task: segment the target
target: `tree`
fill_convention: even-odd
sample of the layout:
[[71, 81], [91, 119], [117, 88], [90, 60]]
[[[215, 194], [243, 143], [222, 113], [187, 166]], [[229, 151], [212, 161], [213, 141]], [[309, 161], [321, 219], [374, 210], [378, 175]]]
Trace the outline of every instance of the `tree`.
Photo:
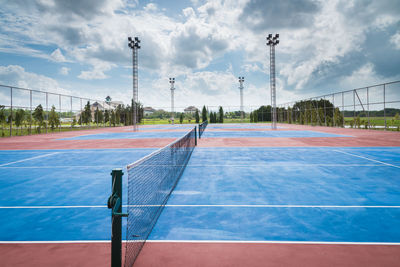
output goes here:
[[195, 115], [195, 119], [196, 123], [199, 123], [200, 119], [199, 115], [199, 111], [196, 109]]
[[98, 111], [98, 115], [97, 120], [98, 118], [98, 123], [103, 123], [104, 119], [104, 114], [102, 110], [100, 110]]
[[118, 105], [115, 111], [116, 120], [116, 124], [119, 126], [121, 119], [121, 114], [122, 106], [120, 105]]
[[112, 110], [111, 113], [111, 124], [115, 127], [116, 120], [116, 116], [114, 110]]
[[256, 110], [254, 111], [253, 112], [253, 122], [256, 123], [258, 122], [258, 111]]
[[254, 122], [253, 119], [253, 112], [250, 112], [250, 121], [251, 123]]
[[73, 128], [77, 123], [76, 118], [74, 117], [72, 122], [71, 123], [71, 127]]
[[[253, 112], [253, 121], [255, 122], [262, 121], [260, 122], [267, 121], [271, 121], [271, 106], [267, 105], [269, 106], [262, 106], [258, 109]], [[278, 109], [277, 112], [278, 114]]]
[[2, 136], [4, 136], [4, 125], [6, 121], [6, 117], [4, 107], [5, 107], [4, 105], [0, 105], [0, 122], [2, 129]]
[[181, 125], [183, 122], [183, 113], [180, 113], [180, 119], [179, 117], [180, 123]]
[[206, 121], [207, 119], [207, 111], [205, 105], [204, 105], [202, 109], [202, 122]]
[[210, 123], [216, 123], [217, 121], [217, 113], [215, 112], [210, 112]]
[[33, 117], [38, 124], [37, 132], [40, 133], [41, 131], [41, 126], [43, 125], [44, 115], [43, 108], [41, 104], [39, 104], [35, 109], [33, 113], [32, 112]]
[[54, 105], [53, 105], [49, 114], [49, 118], [48, 118], [50, 126], [53, 132], [55, 128], [55, 127], [59, 125], [60, 125], [60, 120], [59, 115], [56, 111], [56, 109]]
[[[17, 127], [20, 127], [22, 125], [25, 115], [25, 111], [22, 109], [18, 109], [16, 112], [15, 123]], [[20, 132], [22, 135], [22, 129], [21, 127]]]
[[342, 114], [339, 109], [340, 108], [335, 108], [334, 113], [334, 122], [336, 126], [338, 126], [343, 127], [344, 125], [344, 119]]
[[224, 114], [222, 106], [219, 107], [218, 118], [218, 123], [223, 123], [224, 117], [223, 119], [224, 115]]
[[99, 121], [99, 110], [97, 106], [94, 114], [94, 119], [97, 125], [98, 125]]
[[105, 110], [104, 115], [104, 122], [106, 123], [110, 121], [110, 115], [108, 110]]
[[88, 124], [92, 121], [92, 117], [91, 110], [90, 102], [88, 101], [84, 108], [84, 111], [82, 113], [82, 123], [87, 124]]

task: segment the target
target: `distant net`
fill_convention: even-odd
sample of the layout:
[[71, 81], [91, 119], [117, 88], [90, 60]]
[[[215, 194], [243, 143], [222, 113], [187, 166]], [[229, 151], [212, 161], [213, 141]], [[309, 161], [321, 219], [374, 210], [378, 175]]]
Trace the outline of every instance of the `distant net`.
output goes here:
[[128, 173], [128, 205], [127, 210], [129, 215], [127, 221], [127, 235], [125, 261], [125, 266], [132, 266], [134, 263], [157, 220], [170, 195], [178, 182], [187, 164], [196, 143], [196, 128], [195, 128], [181, 138], [161, 149], [152, 153], [127, 167]]
[[207, 120], [205, 121], [200, 124], [199, 125], [199, 137], [200, 139], [202, 135], [206, 128], [208, 124], [208, 121]]

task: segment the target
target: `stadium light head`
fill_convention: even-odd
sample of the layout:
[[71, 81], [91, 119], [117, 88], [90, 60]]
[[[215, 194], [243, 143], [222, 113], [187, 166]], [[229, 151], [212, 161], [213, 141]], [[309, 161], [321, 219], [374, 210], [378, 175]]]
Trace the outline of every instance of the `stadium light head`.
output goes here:
[[270, 46], [274, 46], [278, 44], [279, 44], [279, 39], [278, 41], [279, 35], [280, 34], [275, 34], [274, 38], [273, 36], [272, 38], [272, 34], [268, 34], [267, 39], [266, 37], [267, 41], [266, 45]]

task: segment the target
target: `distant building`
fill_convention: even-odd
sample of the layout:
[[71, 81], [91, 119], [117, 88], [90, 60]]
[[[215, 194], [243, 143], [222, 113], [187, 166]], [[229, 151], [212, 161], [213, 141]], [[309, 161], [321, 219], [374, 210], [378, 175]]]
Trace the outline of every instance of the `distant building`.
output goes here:
[[153, 114], [156, 110], [151, 107], [145, 107], [144, 106], [143, 111], [144, 116], [147, 116]]
[[[123, 102], [121, 101], [111, 101], [111, 97], [107, 96], [106, 101], [107, 102], [97, 102], [97, 101], [92, 104], [91, 105], [90, 107], [92, 119], [94, 118], [95, 114], [95, 112], [97, 108], [102, 111], [109, 110], [109, 111], [114, 110], [119, 106], [117, 105], [123, 105]], [[75, 117], [77, 121], [78, 120], [79, 120], [81, 113], [82, 112], [78, 112]]]
[[199, 110], [197, 108], [193, 106], [190, 106], [186, 108], [185, 107], [184, 112], [189, 114], [193, 114], [197, 111]]

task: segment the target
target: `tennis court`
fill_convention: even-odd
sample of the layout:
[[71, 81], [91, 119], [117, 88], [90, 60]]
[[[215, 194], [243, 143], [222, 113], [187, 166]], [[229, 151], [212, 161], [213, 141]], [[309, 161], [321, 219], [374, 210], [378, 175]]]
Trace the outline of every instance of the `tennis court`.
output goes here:
[[[195, 148], [179, 181], [159, 217], [136, 261], [134, 266], [267, 266], [298, 266], [299, 262], [306, 266], [397, 266], [400, 261], [400, 230], [398, 226], [400, 218], [400, 133], [392, 132], [292, 125], [281, 125], [274, 132], [268, 124], [218, 124], [208, 126]], [[39, 265], [44, 266], [110, 266], [111, 215], [106, 203], [111, 191], [111, 169], [123, 167], [123, 205], [127, 205], [127, 166], [189, 132], [191, 126], [153, 125], [141, 127], [138, 133], [131, 133], [128, 127], [109, 130], [90, 130], [82, 132], [53, 134], [47, 137], [37, 136], [1, 140], [0, 163], [0, 241], [1, 261], [7, 266]], [[126, 239], [126, 219], [123, 219], [122, 238]]]

